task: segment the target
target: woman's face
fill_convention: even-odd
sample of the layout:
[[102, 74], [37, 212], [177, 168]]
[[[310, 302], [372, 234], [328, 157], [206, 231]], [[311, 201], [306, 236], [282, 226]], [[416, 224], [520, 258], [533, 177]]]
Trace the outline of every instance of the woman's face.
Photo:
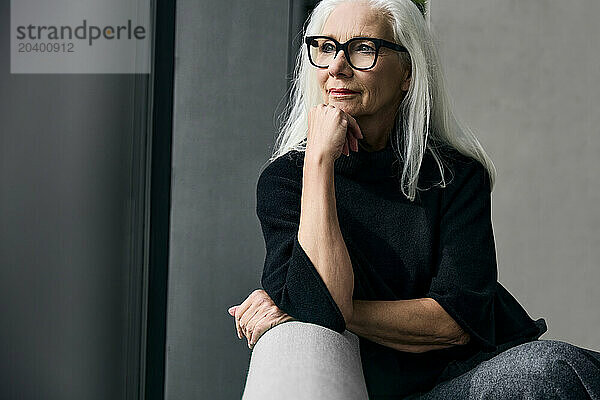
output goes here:
[[[405, 80], [409, 75], [410, 70], [403, 67], [397, 52], [381, 46], [376, 64], [371, 70], [355, 70], [347, 63], [344, 52], [340, 51], [327, 68], [317, 69], [317, 77], [325, 104], [332, 104], [355, 117], [373, 117], [385, 119], [393, 118], [411, 81]], [[342, 3], [329, 16], [323, 29], [322, 35], [331, 37], [342, 43], [352, 38], [361, 36], [384, 39], [394, 42], [392, 29], [382, 15], [361, 3]], [[349, 89], [358, 93], [337, 95], [330, 91], [335, 88]]]

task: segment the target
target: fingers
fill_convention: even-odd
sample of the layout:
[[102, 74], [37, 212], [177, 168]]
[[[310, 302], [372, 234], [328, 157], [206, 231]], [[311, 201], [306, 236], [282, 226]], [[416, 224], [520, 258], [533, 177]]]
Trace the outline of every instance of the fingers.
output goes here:
[[230, 307], [227, 312], [235, 318], [236, 330], [240, 339], [245, 335], [247, 339], [249, 348], [252, 349], [260, 337], [270, 328], [278, 324], [292, 319], [289, 315], [280, 310], [264, 290], [256, 290], [248, 296], [248, 298], [240, 305]]
[[[350, 124], [349, 119], [346, 119], [345, 121], [348, 128], [346, 132], [346, 144], [345, 142], [346, 148], [350, 147], [349, 148], [353, 150], [351, 151], [358, 152], [358, 141], [356, 137], [354, 136], [353, 129], [351, 129], [351, 125], [347, 125]], [[349, 155], [349, 151], [347, 154], [345, 152], [344, 154]]]
[[[309, 130], [308, 135], [309, 143], [314, 143], [310, 140], [313, 136], [310, 134], [315, 130], [318, 132], [331, 132], [335, 140], [328, 145], [333, 144], [335, 148], [328, 149], [339, 151], [346, 156], [350, 156], [350, 151], [359, 152], [358, 139], [365, 139], [355, 118], [340, 108], [330, 104], [319, 104], [310, 108], [308, 115], [308, 120]], [[343, 141], [340, 135], [344, 135]], [[338, 147], [341, 143], [343, 148]]]
[[260, 314], [256, 314], [252, 321], [248, 325], [248, 332], [249, 334], [248, 339], [248, 343], [249, 347], [253, 346], [265, 330], [261, 330], [263, 329], [264, 322], [269, 320], [269, 313], [263, 310]]
[[256, 314], [253, 322], [249, 323], [249, 331], [252, 332], [248, 344], [250, 349], [252, 349], [262, 335], [270, 329], [282, 323], [293, 320], [295, 319], [282, 311], [275, 306], [267, 309], [260, 313]]
[[326, 105], [322, 104], [320, 108], [326, 108], [329, 110], [338, 112], [342, 118], [341, 122], [348, 125], [348, 130], [350, 130], [353, 136], [357, 139], [362, 139], [364, 138], [360, 128], [355, 118], [343, 110], [332, 105]]
[[235, 317], [235, 324], [237, 335], [240, 340], [244, 336], [249, 336], [246, 330], [248, 323], [265, 303], [272, 303], [272, 301], [265, 291], [261, 289], [257, 289], [250, 294], [240, 305], [232, 307], [227, 311]]
[[[243, 334], [243, 330], [242, 328], [243, 326], [241, 322], [241, 318], [244, 316], [242, 314], [242, 316], [238, 316], [238, 318], [234, 319], [236, 330], [237, 335], [239, 339], [241, 339]], [[233, 306], [228, 309], [228, 313], [235, 318], [236, 314], [236, 310], [241, 306]]]
[[342, 153], [347, 156], [349, 156], [348, 141], [346, 140], [342, 149]]
[[[236, 309], [237, 311], [238, 306], [233, 306], [228, 309], [228, 313], [232, 316], [235, 317]], [[236, 333], [238, 336], [239, 339], [239, 331], [237, 331], [237, 325], [236, 327]], [[234, 318], [234, 322], [235, 324], [235, 320]]]
[[244, 314], [239, 321], [242, 334], [246, 337], [248, 341], [250, 340], [251, 330], [249, 330], [249, 322], [252, 321], [260, 310], [260, 305], [255, 302]]
[[248, 344], [251, 350], [257, 342], [260, 337], [269, 329], [274, 325], [274, 322], [267, 313], [253, 326], [252, 331], [251, 337]]
[[363, 139], [364, 137], [356, 120], [350, 115], [346, 113], [346, 117], [347, 117], [349, 123], [349, 127], [352, 132], [353, 136], [357, 139]]
[[238, 338], [240, 339], [242, 338], [242, 334], [241, 329], [239, 322], [239, 319], [241, 315], [238, 314], [239, 307], [238, 307], [234, 316], [235, 317], [234, 320], [235, 325]]
[[363, 139], [364, 137], [356, 120], [356, 119], [346, 112], [331, 105], [329, 105], [326, 107], [338, 110], [342, 119], [341, 120], [341, 124], [346, 128], [347, 142], [344, 147], [342, 153], [348, 156], [349, 154], [349, 148], [358, 153], [358, 139]]
[[240, 320], [246, 312], [253, 304], [253, 295], [251, 294], [236, 308], [235, 313], [235, 324], [237, 333], [239, 339], [242, 339], [243, 333], [240, 323]]
[[[236, 313], [236, 311], [239, 307], [239, 305], [235, 306], [233, 306], [228, 309], [228, 312], [231, 316], [235, 317]], [[236, 332], [238, 336], [239, 339], [241, 339], [240, 334], [240, 332], [238, 328], [236, 319], [234, 319], [234, 321], [236, 328]]]
[[350, 130], [348, 130], [346, 136], [346, 142], [351, 149], [355, 152], [358, 152], [358, 142], [356, 138], [350, 133]]

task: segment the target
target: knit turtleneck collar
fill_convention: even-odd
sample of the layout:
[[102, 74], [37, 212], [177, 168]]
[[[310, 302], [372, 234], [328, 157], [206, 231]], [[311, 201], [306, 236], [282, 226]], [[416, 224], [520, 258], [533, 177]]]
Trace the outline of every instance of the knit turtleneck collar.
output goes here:
[[369, 152], [359, 145], [358, 152], [351, 151], [349, 156], [342, 155], [335, 160], [334, 167], [335, 171], [343, 175], [346, 175], [354, 179], [359, 180], [371, 181], [389, 178], [394, 176], [398, 176], [398, 169], [400, 162], [389, 139], [385, 148], [375, 151]]

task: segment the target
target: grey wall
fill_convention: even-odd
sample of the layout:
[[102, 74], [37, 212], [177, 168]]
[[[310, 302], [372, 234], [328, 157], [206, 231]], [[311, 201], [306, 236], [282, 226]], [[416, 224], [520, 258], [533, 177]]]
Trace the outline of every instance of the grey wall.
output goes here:
[[136, 78], [132, 75], [11, 75], [9, 51], [10, 5], [9, 0], [0, 2], [0, 161], [0, 399], [88, 400], [122, 399], [135, 393], [137, 387], [128, 386], [139, 362], [139, 349], [128, 347], [129, 339], [138, 340], [131, 305], [136, 301], [130, 297], [141, 282], [129, 280], [133, 271], [129, 268], [134, 253], [131, 221], [138, 182], [132, 156], [136, 145], [134, 99]]
[[274, 110], [286, 91], [288, 4], [282, 0], [199, 2], [192, 0], [179, 0], [177, 6], [172, 191], [166, 369], [166, 399], [233, 399], [241, 396], [250, 353], [245, 341], [237, 339], [232, 318], [226, 311], [231, 305], [238, 304], [254, 289], [260, 286], [260, 274], [264, 260], [264, 243], [255, 213], [255, 188], [261, 166], [268, 158], [275, 134], [273, 122]]
[[494, 161], [499, 173], [493, 196], [493, 219], [498, 253], [499, 279], [534, 317], [545, 316], [549, 329], [543, 338], [563, 340], [591, 349], [600, 350], [600, 224], [600, 116], [598, 112], [600, 79], [600, 25], [596, 22], [600, 11], [600, 2], [593, 0], [570, 2], [537, 0], [483, 1], [458, 0], [432, 2], [430, 23], [436, 32], [450, 91], [455, 101], [457, 114], [476, 133]]

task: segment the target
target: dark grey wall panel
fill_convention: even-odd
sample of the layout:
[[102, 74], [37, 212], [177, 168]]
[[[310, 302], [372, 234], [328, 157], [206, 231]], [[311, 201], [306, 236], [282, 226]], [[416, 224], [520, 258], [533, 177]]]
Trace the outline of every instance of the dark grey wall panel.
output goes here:
[[140, 282], [128, 264], [140, 253], [135, 253], [132, 220], [139, 181], [133, 176], [141, 172], [133, 157], [140, 144], [135, 133], [146, 128], [136, 125], [134, 117], [139, 110], [134, 104], [140, 81], [133, 75], [10, 75], [9, 53], [10, 1], [1, 1], [0, 7], [0, 70], [0, 399], [88, 400], [123, 399], [136, 393], [138, 387], [129, 387], [139, 362], [139, 348], [131, 347], [132, 342], [139, 342], [138, 303], [130, 296], [140, 296]]
[[275, 133], [274, 112], [286, 89], [288, 2], [279, 0], [244, 2], [234, 1], [202, 2], [183, 0], [177, 3], [176, 67], [173, 148], [172, 200], [166, 369], [166, 399], [233, 399], [241, 396], [250, 351], [245, 342], [237, 339], [232, 318], [226, 311], [231, 305], [238, 304], [254, 289], [260, 286], [260, 275], [264, 258], [264, 244], [255, 211], [255, 188], [260, 168], [269, 156]]

